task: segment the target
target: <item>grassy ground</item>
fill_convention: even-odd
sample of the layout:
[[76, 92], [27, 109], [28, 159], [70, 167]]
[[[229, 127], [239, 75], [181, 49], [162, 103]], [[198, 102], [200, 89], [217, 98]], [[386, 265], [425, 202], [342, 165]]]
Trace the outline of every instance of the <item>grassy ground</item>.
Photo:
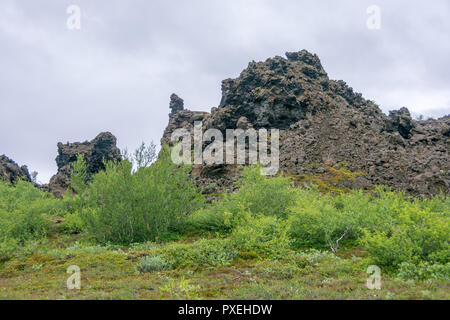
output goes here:
[[[309, 257], [300, 264], [288, 259], [276, 261], [259, 259], [250, 255], [242, 254], [228, 265], [219, 267], [203, 266], [145, 273], [138, 273], [135, 268], [140, 257], [150, 254], [155, 250], [152, 244], [126, 248], [100, 246], [85, 244], [84, 236], [59, 234], [57, 227], [49, 240], [36, 246], [31, 253], [19, 256], [0, 265], [0, 299], [450, 299], [450, 285], [448, 281], [404, 281], [382, 274], [382, 290], [368, 290], [365, 285], [368, 275], [366, 271], [367, 266], [363, 263], [366, 253], [358, 247], [339, 252], [336, 259], [331, 253], [317, 258]], [[73, 264], [81, 268], [81, 290], [68, 290], [66, 284], [68, 277], [67, 268]], [[193, 238], [183, 238], [180, 242], [191, 243]]]

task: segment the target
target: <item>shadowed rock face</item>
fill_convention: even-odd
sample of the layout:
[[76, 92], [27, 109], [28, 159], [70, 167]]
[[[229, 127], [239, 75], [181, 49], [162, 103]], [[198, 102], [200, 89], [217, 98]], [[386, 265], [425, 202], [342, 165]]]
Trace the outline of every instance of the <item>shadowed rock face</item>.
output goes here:
[[15, 182], [20, 179], [26, 181], [31, 182], [31, 178], [26, 165], [19, 168], [19, 165], [9, 158], [4, 155], [0, 155], [0, 178], [2, 178], [8, 182]]
[[171, 109], [171, 113], [168, 115], [171, 116], [184, 109], [184, 103], [183, 99], [179, 98], [176, 94], [172, 94], [170, 98], [170, 102], [169, 107]]
[[328, 81], [328, 77], [322, 66], [318, 57], [305, 51], [297, 53], [287, 53], [288, 60], [280, 57], [276, 57], [265, 62], [251, 62], [246, 70], [242, 72], [239, 78], [225, 80], [222, 84], [222, 98], [219, 106], [220, 112], [226, 112], [231, 123], [235, 125], [240, 117], [246, 117], [255, 129], [271, 127], [282, 129], [287, 128], [291, 124], [306, 117], [306, 114], [312, 105], [317, 105], [314, 100], [322, 98], [317, 94], [323, 93]]
[[104, 132], [99, 134], [96, 138], [89, 142], [88, 141], [84, 142], [66, 143], [67, 144], [58, 143], [58, 156], [56, 157], [56, 161], [58, 168], [57, 174], [52, 177], [49, 184], [49, 189], [56, 197], [61, 197], [69, 186], [70, 182], [70, 177], [72, 170], [72, 163], [76, 161], [78, 154], [82, 154], [87, 162], [87, 172], [88, 178], [104, 168], [103, 159], [107, 161], [121, 161], [121, 156], [120, 151], [116, 146], [117, 141], [115, 136], [108, 132]]
[[[323, 169], [320, 164], [330, 166], [345, 162], [346, 169], [364, 173], [354, 181], [344, 181], [345, 185], [355, 188], [369, 189], [378, 183], [415, 195], [426, 195], [437, 194], [442, 190], [448, 193], [450, 186], [450, 119], [449, 115], [438, 120], [414, 121], [406, 108], [390, 112], [389, 116], [385, 115], [376, 104], [363, 98], [361, 94], [355, 92], [343, 81], [330, 80], [317, 56], [304, 50], [299, 52], [286, 53], [287, 58], [275, 57], [262, 62], [251, 62], [238, 78], [224, 80], [222, 84], [222, 98], [218, 107], [211, 109], [211, 113], [191, 111], [172, 107], [174, 98], [171, 104], [172, 112], [161, 142], [170, 144], [171, 133], [178, 128], [186, 128], [192, 132], [194, 121], [203, 120], [203, 130], [214, 128], [221, 130], [240, 128], [280, 128], [280, 170], [295, 175], [309, 175], [320, 174]], [[192, 171], [200, 185], [215, 184], [229, 190], [239, 174], [232, 165], [220, 169], [203, 166]], [[220, 174], [211, 175], [212, 171]]]

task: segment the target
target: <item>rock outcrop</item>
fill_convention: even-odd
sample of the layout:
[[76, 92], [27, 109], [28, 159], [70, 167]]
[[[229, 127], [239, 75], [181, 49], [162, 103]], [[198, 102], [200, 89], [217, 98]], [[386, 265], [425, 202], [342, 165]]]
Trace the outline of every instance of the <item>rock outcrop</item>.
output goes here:
[[96, 138], [91, 141], [82, 142], [66, 143], [67, 144], [59, 143], [57, 144], [58, 150], [58, 156], [56, 157], [56, 161], [58, 168], [57, 174], [52, 177], [49, 183], [49, 189], [56, 197], [61, 197], [69, 186], [70, 184], [70, 177], [72, 170], [72, 163], [76, 161], [78, 153], [79, 154], [83, 155], [87, 165], [87, 174], [88, 178], [104, 168], [103, 160], [110, 161], [121, 161], [121, 154], [116, 145], [116, 137], [109, 132], [104, 132], [99, 134]]
[[5, 155], [0, 155], [0, 179], [3, 179], [8, 182], [15, 182], [20, 179], [26, 181], [31, 182], [31, 178], [26, 165], [20, 167], [19, 165]]
[[[215, 128], [221, 130], [240, 128], [280, 128], [280, 170], [302, 180], [316, 177], [327, 179], [329, 173], [338, 170], [345, 173], [343, 179], [336, 181], [329, 179], [337, 187], [372, 189], [374, 185], [385, 185], [412, 195], [425, 196], [439, 193], [441, 189], [448, 193], [450, 186], [450, 116], [436, 120], [414, 121], [406, 108], [390, 112], [389, 116], [384, 114], [374, 102], [365, 99], [343, 81], [330, 80], [317, 56], [304, 50], [299, 52], [286, 53], [286, 58], [280, 57], [270, 58], [263, 62], [251, 62], [238, 78], [224, 80], [222, 84], [222, 98], [218, 107], [211, 109], [211, 113], [189, 111], [180, 106], [177, 95], [171, 97], [172, 112], [161, 142], [170, 144], [171, 133], [178, 128], [185, 128], [192, 131], [194, 121], [203, 121], [203, 129]], [[236, 169], [232, 166], [213, 167], [202, 166], [193, 170], [194, 177], [204, 186], [214, 184], [220, 188], [228, 188], [236, 178]], [[216, 174], [208, 175], [211, 171]]]
[[169, 117], [173, 116], [175, 114], [179, 111], [184, 110], [184, 103], [183, 99], [182, 99], [175, 94], [172, 94], [170, 98], [170, 102], [169, 107], [171, 110], [171, 114], [170, 112]]

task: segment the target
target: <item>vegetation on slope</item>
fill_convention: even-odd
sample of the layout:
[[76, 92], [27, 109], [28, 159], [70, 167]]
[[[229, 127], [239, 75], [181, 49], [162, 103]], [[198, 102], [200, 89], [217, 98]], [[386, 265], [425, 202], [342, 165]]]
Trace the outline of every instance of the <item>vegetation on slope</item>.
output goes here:
[[[448, 299], [450, 268], [449, 258], [450, 198], [443, 195], [433, 198], [413, 199], [379, 186], [371, 193], [356, 191], [334, 195], [320, 193], [316, 186], [295, 187], [289, 178], [282, 176], [268, 178], [259, 174], [259, 168], [245, 168], [238, 192], [222, 195], [221, 199], [207, 205], [189, 177], [189, 168], [176, 166], [170, 160], [170, 151], [164, 149], [157, 161], [150, 166], [133, 170], [130, 162], [110, 163], [85, 186], [85, 163], [80, 156], [75, 164], [71, 187], [76, 193], [68, 192], [63, 199], [57, 199], [22, 180], [14, 185], [0, 182], [0, 298], [239, 298], [306, 299], [311, 298], [352, 299], [394, 298], [399, 299], [432, 298]], [[66, 270], [69, 265], [78, 265], [82, 273], [82, 290], [68, 291], [65, 286]], [[372, 291], [365, 287], [368, 265], [378, 265], [382, 271], [382, 291]]]

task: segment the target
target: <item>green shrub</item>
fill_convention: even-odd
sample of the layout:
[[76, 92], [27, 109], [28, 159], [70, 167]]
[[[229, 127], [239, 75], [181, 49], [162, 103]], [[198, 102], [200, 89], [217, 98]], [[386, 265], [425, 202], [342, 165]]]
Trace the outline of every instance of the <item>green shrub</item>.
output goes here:
[[33, 247], [33, 241], [45, 238], [49, 231], [50, 225], [49, 216], [59, 213], [60, 207], [58, 201], [51, 195], [37, 188], [32, 184], [21, 180], [13, 185], [0, 180], [0, 262], [8, 260], [15, 256], [29, 253], [29, 249]]
[[397, 277], [401, 279], [416, 279], [423, 280], [432, 278], [440, 280], [450, 280], [450, 263], [442, 264], [431, 264], [427, 262], [422, 262], [417, 265], [412, 263], [406, 262], [402, 262], [399, 266]]
[[[260, 173], [260, 168], [256, 167], [250, 167], [244, 169], [242, 177], [238, 182], [239, 190], [231, 196], [231, 201], [237, 204], [242, 204], [244, 209], [254, 214], [261, 214], [269, 216], [275, 216], [285, 218], [288, 213], [288, 208], [295, 203], [296, 193], [289, 178], [281, 176], [273, 177], [269, 177], [265, 176]], [[237, 210], [241, 209], [238, 205]]]
[[241, 218], [239, 223], [235, 225], [230, 235], [224, 239], [203, 239], [192, 244], [177, 244], [169, 246], [164, 251], [168, 258], [178, 266], [201, 265], [209, 265], [213, 266], [222, 265], [226, 265], [231, 261], [238, 256], [252, 256], [253, 258], [264, 257], [276, 259], [283, 258], [290, 252], [290, 238], [288, 238], [286, 220], [275, 216], [253, 215], [248, 212], [242, 212], [238, 214]]
[[112, 245], [101, 245], [89, 243], [79, 243], [78, 241], [67, 247], [49, 248], [43, 247], [38, 250], [38, 254], [44, 254], [51, 257], [62, 259], [68, 256], [74, 256], [91, 254], [95, 254], [95, 255], [104, 253], [109, 252], [118, 254], [122, 254], [123, 252], [119, 247]]
[[148, 256], [147, 256], [140, 258], [138, 265], [136, 266], [136, 270], [139, 272], [143, 273], [147, 272], [158, 271], [168, 270], [172, 269], [172, 266], [163, 256], [156, 254]]
[[84, 228], [83, 221], [79, 213], [77, 212], [75, 213], [65, 215], [64, 221], [62, 223], [62, 232], [68, 234], [78, 234], [82, 232]]
[[296, 205], [292, 207], [289, 220], [290, 226], [290, 235], [293, 239], [295, 247], [305, 247], [330, 248], [336, 252], [343, 243], [354, 242], [362, 237], [365, 231], [377, 231], [389, 233], [394, 228], [398, 214], [404, 207], [410, 205], [409, 201], [404, 200], [402, 195], [391, 192], [383, 188], [379, 188], [375, 196], [356, 191], [335, 196], [321, 194], [314, 188], [299, 190]]
[[238, 182], [239, 190], [232, 194], [225, 194], [221, 200], [217, 201], [207, 208], [199, 211], [189, 217], [188, 223], [191, 230], [229, 233], [246, 218], [242, 214], [249, 211], [252, 215], [257, 215], [274, 216], [282, 218], [286, 218], [288, 213], [288, 208], [295, 203], [296, 191], [292, 186], [292, 182], [287, 178], [281, 176], [277, 177], [267, 177], [260, 174], [260, 168], [256, 167], [246, 167], [241, 178]]
[[50, 224], [48, 217], [58, 212], [59, 206], [56, 199], [27, 182], [19, 181], [15, 185], [11, 185], [4, 182], [0, 182], [0, 241], [3, 239], [13, 239], [20, 243], [33, 239], [38, 239], [44, 237], [48, 232]]
[[105, 170], [98, 173], [94, 176], [85, 195], [86, 206], [81, 213], [83, 224], [88, 232], [99, 241], [103, 243], [109, 242], [126, 244], [166, 238], [170, 238], [172, 233], [181, 231], [187, 215], [200, 207], [203, 203], [203, 198], [198, 192], [193, 182], [188, 175], [190, 168], [177, 166], [171, 161], [169, 149], [163, 149], [158, 160], [149, 167], [139, 169], [133, 174], [131, 162], [123, 161], [116, 163], [106, 163]]
[[39, 209], [40, 212], [49, 215], [53, 215], [58, 214], [61, 209], [58, 199], [56, 199], [50, 194], [41, 190], [28, 182], [22, 181], [12, 184], [0, 181], [0, 212], [24, 212], [33, 206]]
[[232, 260], [238, 256], [239, 252], [233, 243], [230, 239], [202, 239], [191, 244], [173, 243], [161, 250], [161, 254], [176, 267], [183, 267], [196, 266], [200, 267], [207, 266], [219, 266], [228, 265]]
[[447, 263], [450, 259], [450, 247], [448, 235], [450, 234], [450, 220], [448, 214], [443, 213], [433, 212], [427, 209], [421, 209], [417, 204], [413, 204], [409, 207], [403, 208], [398, 216], [397, 223], [391, 232], [388, 233], [376, 230], [372, 232], [366, 232], [365, 236], [362, 242], [376, 262], [381, 265], [390, 266], [397, 266], [404, 262], [418, 264], [423, 261], [433, 263]]
[[77, 159], [72, 165], [73, 168], [71, 176], [70, 184], [75, 193], [80, 194], [84, 192], [86, 190], [87, 186], [87, 164], [85, 160], [83, 155], [79, 154], [78, 153], [77, 158]]
[[201, 297], [200, 293], [201, 289], [200, 285], [196, 285], [192, 284], [190, 279], [186, 279], [183, 275], [180, 279], [175, 279], [166, 277], [163, 286], [158, 287], [158, 290], [168, 295], [173, 299], [192, 300], [197, 300]]
[[289, 250], [291, 242], [287, 232], [286, 221], [280, 218], [272, 216], [256, 215], [254, 216], [248, 213], [244, 222], [234, 229], [231, 235], [231, 239], [235, 247], [241, 252], [254, 252], [261, 256], [273, 258], [283, 258]]
[[309, 266], [312, 267], [318, 266], [322, 261], [327, 260], [333, 261], [335, 264], [339, 259], [340, 261], [340, 258], [333, 254], [329, 252], [317, 250], [318, 249], [311, 249], [304, 252], [300, 252], [296, 254], [295, 253], [294, 260], [296, 264], [296, 265], [302, 268]]
[[298, 201], [295, 207], [291, 208], [291, 214], [289, 220], [289, 233], [293, 240], [294, 246], [299, 247], [320, 247], [318, 248], [330, 247], [330, 242], [333, 246], [337, 246], [336, 242], [342, 237], [346, 239], [354, 236], [355, 230], [358, 226], [356, 221], [357, 217], [340, 207], [336, 207], [331, 196], [327, 195], [322, 195], [314, 190], [301, 190]]
[[26, 212], [3, 212], [0, 216], [0, 235], [4, 238], [10, 238], [18, 240], [19, 242], [23, 242], [27, 240], [41, 238], [46, 236], [49, 228], [50, 222], [37, 207], [34, 206], [29, 208]]
[[0, 239], [0, 262], [2, 262], [6, 261], [10, 259], [14, 256], [14, 253], [18, 250], [19, 246], [19, 244], [17, 240], [9, 238], [3, 238], [3, 240]]
[[220, 202], [216, 202], [212, 207], [201, 209], [188, 216], [186, 223], [187, 223], [186, 228], [187, 231], [205, 231], [213, 233], [228, 233], [232, 230], [233, 226], [233, 214], [225, 210], [228, 210]]

